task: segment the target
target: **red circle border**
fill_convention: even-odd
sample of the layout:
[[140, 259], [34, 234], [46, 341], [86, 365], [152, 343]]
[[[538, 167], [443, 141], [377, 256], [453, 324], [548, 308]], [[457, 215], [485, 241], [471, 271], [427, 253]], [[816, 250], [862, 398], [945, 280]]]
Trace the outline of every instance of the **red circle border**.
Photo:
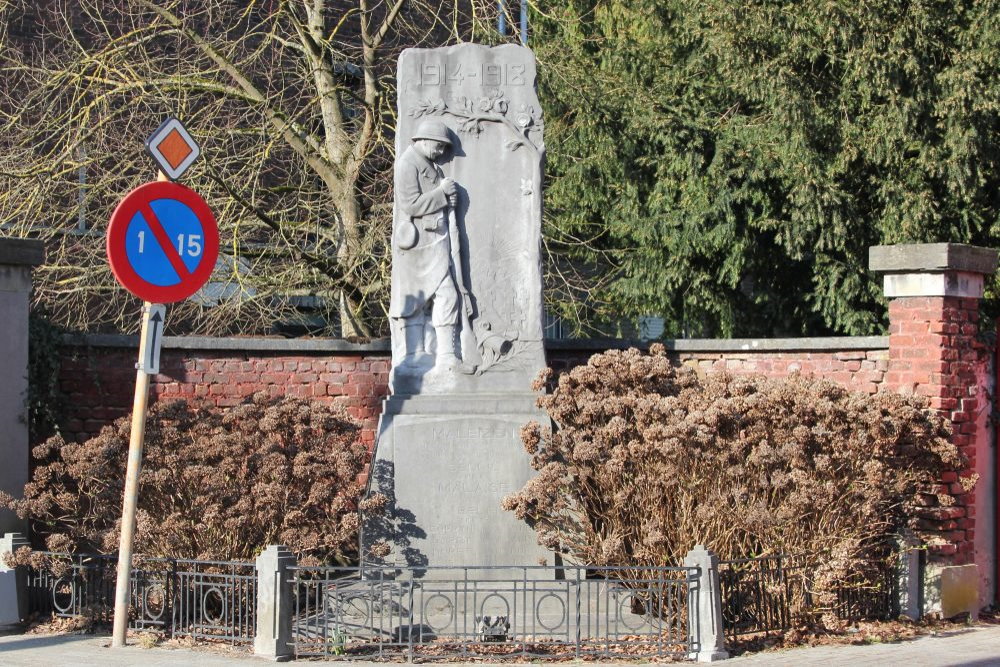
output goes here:
[[[209, 206], [196, 192], [180, 184], [167, 181], [157, 181], [144, 184], [130, 192], [116, 207], [110, 219], [106, 242], [107, 257], [114, 276], [125, 289], [144, 301], [155, 303], [170, 303], [186, 299], [199, 290], [210, 278], [218, 258], [219, 240], [217, 223]], [[204, 251], [199, 264], [186, 280], [171, 286], [157, 286], [140, 277], [128, 261], [125, 244], [128, 225], [141, 207], [159, 199], [174, 199], [189, 207], [202, 225], [204, 236]]]

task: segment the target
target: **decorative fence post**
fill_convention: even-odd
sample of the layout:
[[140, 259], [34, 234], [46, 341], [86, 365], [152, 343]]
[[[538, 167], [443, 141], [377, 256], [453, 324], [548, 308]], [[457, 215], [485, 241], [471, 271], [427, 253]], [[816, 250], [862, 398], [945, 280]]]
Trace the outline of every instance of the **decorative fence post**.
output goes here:
[[257, 605], [256, 634], [254, 642], [254, 655], [278, 661], [284, 661], [293, 658], [292, 629], [292, 592], [288, 577], [287, 568], [296, 564], [295, 556], [287, 547], [280, 545], [271, 545], [256, 558], [257, 586]]
[[699, 567], [699, 577], [691, 586], [688, 614], [689, 630], [693, 643], [689, 657], [700, 662], [711, 662], [728, 658], [729, 654], [725, 649], [725, 639], [723, 625], [721, 591], [719, 583], [718, 557], [701, 545], [697, 546], [687, 554], [684, 560], [684, 567]]
[[19, 533], [6, 533], [0, 539], [0, 627], [7, 625], [17, 624], [27, 617], [27, 603], [26, 574], [22, 568], [13, 568], [6, 565], [1, 558], [6, 553], [12, 553], [21, 547], [30, 545], [27, 538]]

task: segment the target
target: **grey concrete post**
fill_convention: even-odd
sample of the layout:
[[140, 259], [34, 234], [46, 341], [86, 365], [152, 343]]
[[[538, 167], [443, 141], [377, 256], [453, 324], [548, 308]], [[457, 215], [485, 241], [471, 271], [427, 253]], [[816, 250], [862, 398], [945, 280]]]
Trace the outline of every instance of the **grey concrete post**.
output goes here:
[[702, 662], [711, 662], [728, 658], [729, 654], [725, 649], [725, 639], [723, 625], [721, 591], [719, 583], [718, 557], [701, 545], [697, 546], [687, 554], [684, 560], [684, 567], [698, 567], [701, 571], [696, 581], [692, 582], [689, 598], [688, 621], [693, 644], [689, 658]]
[[[0, 352], [0, 434], [0, 460], [4, 461], [0, 469], [0, 490], [20, 499], [29, 476], [29, 449], [26, 406], [28, 383], [28, 322], [32, 267], [43, 262], [44, 248], [42, 241], [10, 238], [0, 238]], [[0, 534], [25, 530], [25, 525], [11, 510], [0, 510]]]
[[899, 559], [897, 574], [898, 579], [899, 609], [899, 614], [917, 622], [922, 617], [921, 546], [920, 540], [913, 535], [907, 534], [900, 538], [898, 543]]
[[17, 533], [6, 533], [0, 539], [0, 627], [19, 623], [27, 617], [28, 610], [27, 605], [26, 574], [23, 568], [14, 568], [7, 565], [3, 559], [4, 554], [11, 553], [24, 546], [29, 546], [29, 542], [23, 534]]
[[257, 656], [277, 661], [284, 661], [293, 658], [292, 633], [292, 591], [287, 568], [296, 565], [295, 555], [286, 547], [281, 545], [271, 545], [256, 558], [257, 590], [257, 605], [256, 634], [254, 642], [254, 652]]

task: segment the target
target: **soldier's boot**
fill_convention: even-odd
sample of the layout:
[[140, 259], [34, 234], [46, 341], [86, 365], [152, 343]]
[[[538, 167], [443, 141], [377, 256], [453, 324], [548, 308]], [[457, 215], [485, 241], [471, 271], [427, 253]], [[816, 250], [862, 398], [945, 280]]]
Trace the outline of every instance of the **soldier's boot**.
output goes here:
[[404, 327], [404, 333], [405, 355], [401, 365], [411, 367], [417, 365], [417, 357], [424, 352], [424, 327], [422, 322], [417, 323], [407, 324]]
[[437, 370], [455, 370], [461, 363], [455, 353], [456, 333], [455, 325], [435, 326], [437, 346], [434, 368]]

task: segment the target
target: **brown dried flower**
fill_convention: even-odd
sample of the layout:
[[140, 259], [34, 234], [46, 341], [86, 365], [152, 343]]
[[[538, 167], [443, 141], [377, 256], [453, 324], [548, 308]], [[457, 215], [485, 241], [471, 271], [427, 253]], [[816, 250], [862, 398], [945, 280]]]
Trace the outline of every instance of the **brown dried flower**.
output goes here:
[[[691, 369], [673, 367], [662, 345], [656, 345], [647, 356], [635, 350], [605, 352], [552, 381], [551, 371], [543, 376], [552, 392], [538, 399], [556, 426], [550, 433], [531, 423], [521, 433], [537, 474], [518, 492], [503, 499], [503, 507], [536, 528], [539, 542], [581, 563], [619, 565], [676, 565], [695, 544], [706, 544], [725, 559], [777, 553], [835, 553], [817, 575], [817, 596], [854, 571], [883, 539], [913, 524], [919, 505], [954, 503], [948, 493], [936, 498], [934, 482], [944, 470], [962, 469], [964, 459], [948, 439], [948, 425], [924, 410], [922, 399], [894, 394], [860, 395], [829, 382], [797, 376], [782, 379], [748, 376], [711, 375], [702, 379]], [[963, 488], [976, 480], [962, 477]]]
[[[340, 406], [290, 398], [274, 400], [261, 393], [245, 403], [228, 409], [195, 408], [183, 402], [154, 405], [147, 420], [144, 460], [141, 474], [135, 550], [149, 556], [222, 560], [251, 560], [267, 544], [280, 542], [312, 561], [354, 562], [357, 556], [357, 507], [363, 490], [356, 480], [368, 459], [368, 450], [358, 437], [358, 426]], [[23, 500], [0, 498], [0, 504], [31, 520], [33, 531], [51, 551], [116, 551], [119, 540], [123, 482], [131, 419], [125, 416], [84, 443], [66, 443], [59, 435], [34, 449], [35, 466], [32, 479], [25, 487]]]

